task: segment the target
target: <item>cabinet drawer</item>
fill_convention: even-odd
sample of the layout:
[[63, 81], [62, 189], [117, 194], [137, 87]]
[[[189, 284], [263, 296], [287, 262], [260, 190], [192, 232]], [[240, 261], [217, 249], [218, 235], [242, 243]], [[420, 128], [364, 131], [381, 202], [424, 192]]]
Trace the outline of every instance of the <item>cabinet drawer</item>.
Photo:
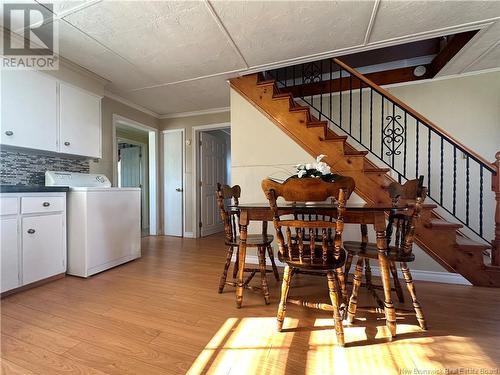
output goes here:
[[0, 215], [16, 215], [18, 212], [18, 198], [16, 197], [0, 197]]
[[64, 211], [65, 201], [64, 197], [40, 196], [42, 197], [36, 196], [38, 197], [21, 197], [21, 213], [23, 214], [36, 213], [51, 212]]

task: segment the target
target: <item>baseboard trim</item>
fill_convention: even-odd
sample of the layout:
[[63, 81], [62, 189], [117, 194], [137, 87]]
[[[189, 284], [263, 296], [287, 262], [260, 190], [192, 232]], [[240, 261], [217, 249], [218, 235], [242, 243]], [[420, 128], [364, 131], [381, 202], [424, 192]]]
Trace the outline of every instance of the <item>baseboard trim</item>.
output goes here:
[[[411, 269], [412, 279], [420, 281], [425, 281], [449, 284], [462, 285], [472, 285], [471, 283], [459, 274], [455, 273]], [[258, 257], [255, 255], [247, 255], [246, 259], [246, 263], [253, 264], [258, 264]], [[373, 276], [380, 276], [380, 270], [378, 266], [374, 265], [371, 267]], [[277, 259], [276, 259], [276, 265], [280, 267], [284, 267], [284, 264]], [[401, 273], [398, 269], [398, 274], [402, 280], [403, 277]], [[235, 261], [235, 256], [233, 256], [233, 261]]]
[[192, 232], [184, 232], [184, 233], [183, 237], [188, 238], [195, 238], [194, 233]]

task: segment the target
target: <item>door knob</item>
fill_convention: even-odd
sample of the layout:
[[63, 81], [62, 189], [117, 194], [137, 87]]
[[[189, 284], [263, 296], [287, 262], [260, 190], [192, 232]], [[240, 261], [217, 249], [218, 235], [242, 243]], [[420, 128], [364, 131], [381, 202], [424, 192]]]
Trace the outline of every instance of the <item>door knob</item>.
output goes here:
[[43, 202], [42, 206], [43, 204], [43, 207], [49, 207], [50, 205], [50, 203], [48, 202]]
[[181, 188], [176, 188], [175, 190], [178, 192], [182, 192], [184, 190]]
[[35, 232], [35, 230], [33, 229], [29, 229], [28, 228], [27, 233], [32, 234], [36, 233]]
[[5, 135], [10, 136], [12, 136], [14, 134], [13, 131], [12, 131], [8, 130], [10, 131], [5, 131]]
[[65, 146], [69, 146], [70, 144], [71, 143], [67, 141], [65, 142], [64, 143]]

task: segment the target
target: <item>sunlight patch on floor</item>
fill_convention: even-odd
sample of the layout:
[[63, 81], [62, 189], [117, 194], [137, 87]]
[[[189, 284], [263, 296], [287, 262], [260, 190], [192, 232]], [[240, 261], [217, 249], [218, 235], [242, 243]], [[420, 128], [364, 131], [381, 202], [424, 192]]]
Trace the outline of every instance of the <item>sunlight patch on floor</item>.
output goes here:
[[400, 374], [404, 372], [444, 370], [451, 368], [470, 367], [478, 366], [495, 368], [495, 363], [469, 337], [443, 336], [425, 337], [418, 325], [398, 324], [397, 329], [398, 339], [389, 342], [389, 332], [382, 321], [369, 324], [360, 321], [354, 325], [344, 327], [346, 348], [336, 346], [336, 336], [333, 327], [333, 319], [316, 319], [313, 327], [298, 327], [299, 320], [287, 318], [285, 322], [285, 331], [280, 333], [276, 329], [276, 319], [272, 317], [255, 317], [253, 318], [230, 318], [224, 323], [192, 365], [187, 374], [264, 374], [283, 375], [290, 366], [296, 370], [301, 367], [306, 374]]

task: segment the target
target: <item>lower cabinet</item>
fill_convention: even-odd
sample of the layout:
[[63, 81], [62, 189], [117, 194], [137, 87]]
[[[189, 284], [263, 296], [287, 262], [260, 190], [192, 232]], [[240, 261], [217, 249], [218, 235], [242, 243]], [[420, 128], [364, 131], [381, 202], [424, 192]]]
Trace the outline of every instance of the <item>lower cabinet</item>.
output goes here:
[[1, 238], [1, 292], [3, 292], [21, 286], [19, 262], [18, 239], [18, 220], [16, 216], [12, 218], [2, 218], [0, 222]]
[[66, 272], [66, 198], [65, 193], [2, 193], [0, 197], [1, 207], [10, 207], [10, 210], [2, 210], [0, 222], [1, 238], [1, 292], [4, 293]]
[[22, 218], [22, 259], [23, 283], [27, 284], [47, 278], [51, 276], [65, 272], [64, 255], [65, 247], [63, 243], [63, 236], [62, 232], [64, 223], [64, 219], [62, 214], [52, 214], [43, 216], [25, 217]]

